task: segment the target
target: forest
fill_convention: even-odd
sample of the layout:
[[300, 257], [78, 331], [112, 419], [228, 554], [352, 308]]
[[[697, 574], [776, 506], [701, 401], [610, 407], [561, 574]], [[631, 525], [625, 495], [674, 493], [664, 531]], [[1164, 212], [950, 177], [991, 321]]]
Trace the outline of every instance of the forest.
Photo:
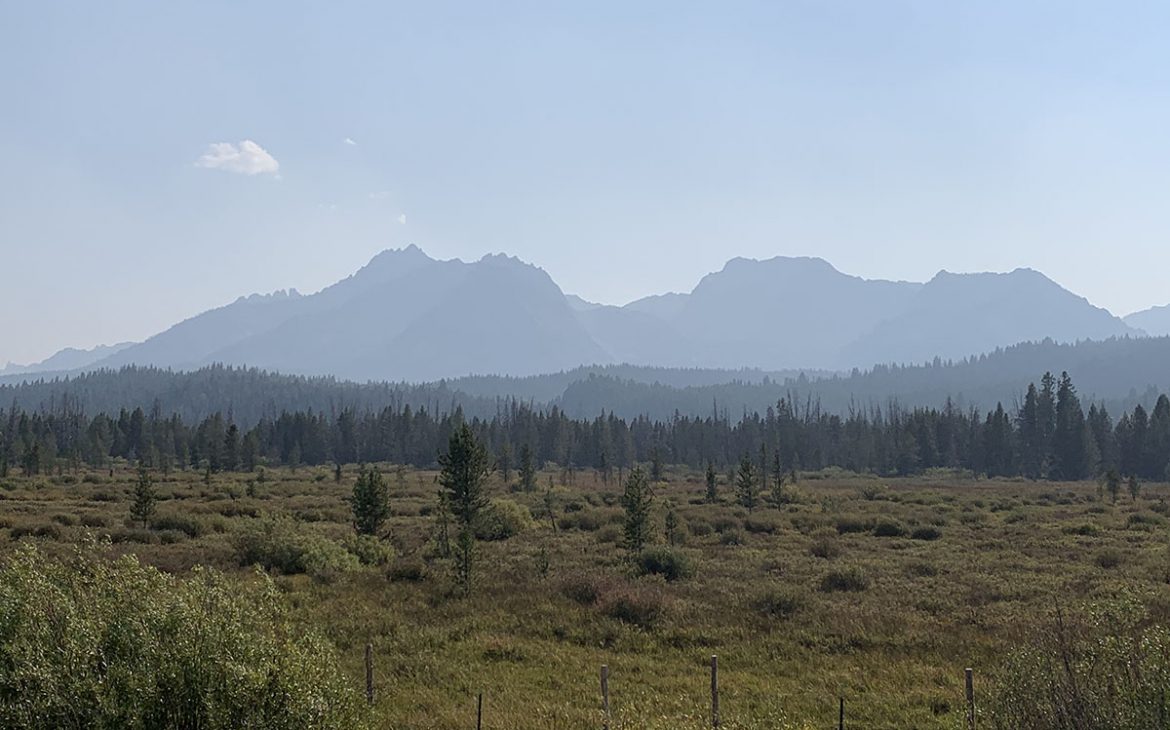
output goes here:
[[358, 407], [285, 411], [242, 425], [228, 408], [193, 422], [156, 404], [149, 412], [139, 407], [89, 415], [77, 404], [64, 400], [52, 410], [0, 409], [0, 475], [16, 467], [29, 476], [77, 466], [104, 467], [116, 458], [158, 469], [251, 470], [264, 465], [309, 465], [386, 462], [431, 468], [455, 427], [467, 420], [505, 474], [523, 464], [554, 465], [564, 470], [595, 469], [606, 479], [639, 463], [728, 468], [750, 456], [765, 482], [801, 471], [834, 467], [858, 473], [907, 476], [942, 467], [986, 476], [1073, 481], [1104, 476], [1164, 480], [1170, 460], [1170, 399], [1160, 394], [1150, 412], [1139, 403], [1115, 421], [1104, 404], [1090, 402], [1086, 409], [1069, 374], [1043, 374], [1038, 383], [1030, 384], [1020, 405], [1009, 410], [1002, 403], [987, 412], [959, 408], [949, 399], [935, 407], [902, 408], [897, 402], [834, 414], [812, 399], [782, 398], [763, 412], [744, 413], [735, 421], [717, 412], [705, 417], [677, 415], [666, 420], [626, 419], [606, 412], [589, 419], [573, 419], [556, 406], [543, 408], [511, 400], [499, 402], [494, 416], [468, 416], [458, 404], [451, 410], [397, 404], [378, 409]]

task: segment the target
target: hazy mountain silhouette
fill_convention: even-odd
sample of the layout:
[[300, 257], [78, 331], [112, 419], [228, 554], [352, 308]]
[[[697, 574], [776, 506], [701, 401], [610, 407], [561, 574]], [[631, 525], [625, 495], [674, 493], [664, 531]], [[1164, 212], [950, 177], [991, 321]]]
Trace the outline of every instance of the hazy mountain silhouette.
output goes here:
[[1151, 336], [1161, 336], [1170, 335], [1170, 305], [1163, 305], [1154, 307], [1127, 315], [1123, 319], [1127, 325], [1140, 330]]
[[191, 318], [151, 338], [94, 362], [57, 368], [63, 370], [132, 364], [190, 369], [212, 363], [246, 365], [289, 373], [331, 375], [358, 380], [429, 380], [473, 374], [525, 375], [616, 363], [671, 367], [845, 370], [880, 363], [956, 358], [1022, 342], [1049, 339], [1066, 342], [1142, 333], [1034, 271], [1019, 270], [1006, 274], [951, 274], [943, 271], [926, 284], [866, 279], [845, 274], [818, 258], [731, 259], [721, 271], [704, 276], [691, 292], [648, 296], [621, 307], [597, 304], [563, 292], [544, 270], [505, 255], [487, 256], [477, 262], [438, 261], [412, 246], [379, 254], [355, 274], [313, 295], [300, 295], [294, 291], [248, 297]]
[[113, 345], [102, 345], [89, 349], [65, 348], [42, 361], [25, 365], [20, 365], [13, 363], [8, 363], [4, 368], [0, 368], [0, 376], [53, 371], [69, 371], [83, 369], [95, 363], [135, 344], [131, 342], [126, 342]]

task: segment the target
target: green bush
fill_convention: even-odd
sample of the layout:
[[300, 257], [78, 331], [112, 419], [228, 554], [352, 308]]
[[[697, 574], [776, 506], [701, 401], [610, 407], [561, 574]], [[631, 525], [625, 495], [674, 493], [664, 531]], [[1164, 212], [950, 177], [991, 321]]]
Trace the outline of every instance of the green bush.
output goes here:
[[873, 535], [879, 537], [900, 537], [906, 535], [906, 528], [900, 523], [896, 521], [886, 519], [878, 522], [873, 529]]
[[164, 512], [153, 517], [150, 521], [150, 527], [155, 530], [176, 530], [191, 538], [197, 538], [209, 532], [204, 524], [197, 516], [175, 512]]
[[669, 582], [673, 582], [687, 578], [692, 574], [692, 568], [689, 559], [680, 552], [665, 546], [658, 546], [645, 549], [638, 555], [637, 564], [640, 572], [644, 575], [660, 575]]
[[386, 541], [369, 534], [352, 534], [343, 541], [344, 549], [357, 558], [362, 565], [380, 567], [389, 565], [394, 561], [396, 554], [393, 545]]
[[854, 567], [846, 569], [830, 571], [822, 580], [820, 587], [822, 592], [860, 592], [868, 589], [870, 584], [868, 577], [858, 568]]
[[911, 539], [917, 540], [930, 541], [940, 539], [942, 535], [942, 531], [938, 527], [926, 525], [928, 526], [920, 526], [913, 529], [910, 534]]
[[526, 507], [510, 500], [494, 500], [476, 529], [477, 538], [483, 540], [505, 540], [531, 528], [533, 524], [533, 520], [530, 510]]
[[308, 529], [287, 517], [258, 519], [235, 535], [235, 546], [238, 559], [241, 565], [258, 565], [268, 570], [286, 574], [306, 573], [318, 578], [327, 579], [341, 573], [356, 569], [360, 564], [358, 558], [333, 541]]
[[625, 585], [616, 587], [601, 597], [601, 610], [604, 615], [641, 628], [652, 628], [664, 613], [665, 601], [661, 591], [654, 587]]
[[25, 545], [0, 568], [0, 684], [0, 726], [12, 730], [52, 730], [58, 728], [198, 728], [224, 730], [249, 727], [278, 730], [350, 728], [362, 726], [355, 699], [339, 669], [331, 646], [291, 625], [274, 585], [266, 579], [239, 581], [198, 567], [189, 579], [179, 579], [140, 564], [130, 555], [113, 561], [79, 555], [68, 561], [53, 560]]
[[1082, 615], [1064, 616], [1058, 613], [1049, 624], [1034, 632], [1029, 641], [1010, 655], [1001, 671], [997, 673], [987, 707], [991, 727], [1007, 729], [1024, 728], [1031, 730], [1074, 730], [1080, 728], [1099, 728], [1111, 730], [1143, 730], [1166, 727], [1170, 711], [1166, 688], [1170, 686], [1170, 630], [1163, 624], [1150, 622], [1144, 608], [1135, 600], [1125, 598], [1089, 607]]
[[787, 619], [794, 615], [804, 607], [804, 600], [802, 596], [788, 589], [777, 587], [773, 587], [764, 590], [754, 599], [754, 605], [757, 611], [765, 616], [772, 618]]
[[840, 534], [860, 533], [869, 531], [873, 525], [869, 520], [854, 516], [843, 516], [837, 520], [836, 525], [837, 532]]

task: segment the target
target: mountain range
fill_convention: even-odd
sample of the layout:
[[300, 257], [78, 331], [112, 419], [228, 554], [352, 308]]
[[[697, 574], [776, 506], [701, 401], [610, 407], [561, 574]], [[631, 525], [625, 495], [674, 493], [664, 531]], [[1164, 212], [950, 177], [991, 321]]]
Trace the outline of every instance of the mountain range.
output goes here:
[[879, 364], [958, 359], [1023, 342], [1051, 339], [1060, 342], [1170, 334], [1170, 307], [1156, 308], [1121, 319], [1067, 290], [1037, 271], [1021, 268], [1008, 273], [938, 274], [927, 282], [871, 280], [844, 274], [819, 257], [733, 258], [720, 271], [704, 276], [690, 292], [649, 296], [622, 306], [596, 304], [565, 293], [544, 270], [509, 256], [492, 254], [477, 261], [437, 260], [412, 246], [380, 253], [356, 273], [316, 293], [304, 296], [294, 290], [247, 296], [174, 325], [142, 342], [89, 351], [67, 350], [42, 363], [4, 374], [113, 368], [131, 364], [190, 370], [214, 363], [252, 366], [292, 374], [329, 375], [352, 380], [425, 381], [476, 374], [524, 376], [568, 370], [584, 365], [627, 364], [663, 367], [851, 370]]

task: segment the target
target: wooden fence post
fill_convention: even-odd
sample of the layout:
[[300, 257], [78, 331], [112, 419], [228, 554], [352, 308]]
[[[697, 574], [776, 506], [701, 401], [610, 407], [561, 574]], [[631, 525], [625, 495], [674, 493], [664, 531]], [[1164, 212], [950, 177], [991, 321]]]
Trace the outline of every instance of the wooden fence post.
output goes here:
[[845, 726], [845, 705], [844, 698], [840, 696], [839, 701], [839, 719], [838, 730], [844, 730]]
[[373, 705], [374, 701], [373, 667], [372, 648], [372, 644], [367, 642], [365, 649], [366, 696], [368, 705]]
[[711, 710], [712, 728], [718, 729], [720, 725], [719, 697], [718, 682], [718, 661], [716, 655], [711, 655]]
[[477, 699], [477, 713], [476, 730], [482, 730], [482, 722], [483, 700], [483, 693], [479, 692]]
[[610, 724], [610, 712], [609, 697], [608, 680], [609, 670], [608, 665], [601, 665], [600, 678], [602, 698], [602, 706], [604, 718], [603, 725], [603, 730], [609, 730]]
[[967, 706], [967, 726], [968, 730], [975, 730], [976, 726], [976, 719], [973, 682], [973, 668], [965, 668], [965, 690]]

